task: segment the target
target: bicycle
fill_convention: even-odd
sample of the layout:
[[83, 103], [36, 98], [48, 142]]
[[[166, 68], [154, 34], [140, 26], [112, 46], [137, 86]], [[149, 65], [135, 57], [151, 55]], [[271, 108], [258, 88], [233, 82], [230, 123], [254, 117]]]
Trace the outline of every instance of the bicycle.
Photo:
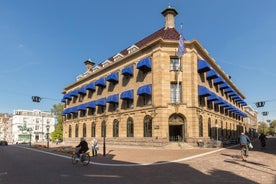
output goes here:
[[241, 157], [243, 161], [246, 161], [247, 156], [248, 158], [247, 148], [246, 150], [246, 145], [241, 145]]
[[81, 164], [85, 166], [87, 166], [90, 162], [90, 157], [88, 152], [82, 153], [81, 152], [79, 159], [78, 157], [77, 150], [75, 150], [75, 151], [72, 155], [72, 164], [74, 165], [78, 163], [80, 161]]

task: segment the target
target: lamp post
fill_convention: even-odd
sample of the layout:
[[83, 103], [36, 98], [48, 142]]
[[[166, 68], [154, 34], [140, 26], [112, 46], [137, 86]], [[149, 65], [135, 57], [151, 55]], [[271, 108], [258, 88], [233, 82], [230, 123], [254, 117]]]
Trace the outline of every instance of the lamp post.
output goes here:
[[215, 124], [216, 130], [216, 146], [218, 149], [218, 124], [217, 123]]
[[48, 125], [46, 125], [47, 132], [46, 136], [47, 142], [47, 148], [49, 148], [49, 130], [50, 126]]
[[103, 156], [107, 155], [106, 154], [106, 140], [105, 142], [106, 138], [106, 123], [104, 120], [103, 129], [104, 127], [103, 134]]

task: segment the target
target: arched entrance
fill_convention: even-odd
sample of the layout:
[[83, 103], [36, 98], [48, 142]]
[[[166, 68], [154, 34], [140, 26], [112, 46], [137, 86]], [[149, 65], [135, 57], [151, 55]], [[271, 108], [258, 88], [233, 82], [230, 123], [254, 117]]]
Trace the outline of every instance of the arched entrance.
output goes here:
[[184, 141], [185, 135], [185, 118], [179, 114], [172, 114], [169, 118], [169, 141], [175, 142]]

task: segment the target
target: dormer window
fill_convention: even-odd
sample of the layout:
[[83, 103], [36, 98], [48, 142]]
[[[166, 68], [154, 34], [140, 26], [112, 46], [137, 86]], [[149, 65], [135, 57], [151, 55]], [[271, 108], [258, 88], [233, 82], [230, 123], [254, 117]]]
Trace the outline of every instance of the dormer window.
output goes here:
[[95, 72], [99, 70], [100, 69], [102, 68], [98, 65], [93, 68], [93, 72]]
[[102, 67], [104, 67], [112, 63], [110, 62], [112, 61], [107, 60], [102, 63]]
[[127, 49], [128, 53], [129, 54], [134, 52], [139, 49], [136, 45], [133, 45]]
[[117, 61], [121, 59], [122, 57], [123, 59], [123, 55], [120, 53], [117, 54], [113, 57], [114, 61]]

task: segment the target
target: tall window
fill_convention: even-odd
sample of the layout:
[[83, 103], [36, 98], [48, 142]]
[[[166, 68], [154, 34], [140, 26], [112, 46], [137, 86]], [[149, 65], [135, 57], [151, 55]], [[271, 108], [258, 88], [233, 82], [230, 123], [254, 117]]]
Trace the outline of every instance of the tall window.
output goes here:
[[96, 137], [96, 125], [94, 121], [91, 126], [91, 137]]
[[178, 58], [171, 58], [170, 61], [170, 70], [171, 70], [175, 71], [180, 69], [180, 62]]
[[106, 122], [104, 121], [102, 121], [101, 128], [101, 137], [106, 137]]
[[144, 137], [152, 137], [152, 120], [151, 116], [147, 115], [144, 117]]
[[171, 92], [170, 97], [170, 102], [173, 103], [181, 102], [181, 92], [182, 90], [181, 83], [177, 84], [178, 83], [171, 83], [170, 88], [170, 94]]
[[86, 124], [84, 122], [83, 127], [83, 137], [86, 137]]
[[208, 120], [208, 136], [211, 137], [212, 135], [211, 121], [210, 117]]
[[127, 137], [134, 137], [134, 129], [133, 120], [130, 116], [127, 120]]
[[68, 135], [69, 133], [68, 137], [71, 138], [72, 136], [72, 128], [70, 124], [69, 127], [68, 133], [69, 131]]
[[77, 123], [75, 126], [75, 137], [77, 138], [78, 137], [79, 127]]
[[113, 122], [113, 137], [119, 137], [119, 121], [115, 119]]
[[199, 137], [203, 137], [203, 119], [201, 115], [199, 118]]

